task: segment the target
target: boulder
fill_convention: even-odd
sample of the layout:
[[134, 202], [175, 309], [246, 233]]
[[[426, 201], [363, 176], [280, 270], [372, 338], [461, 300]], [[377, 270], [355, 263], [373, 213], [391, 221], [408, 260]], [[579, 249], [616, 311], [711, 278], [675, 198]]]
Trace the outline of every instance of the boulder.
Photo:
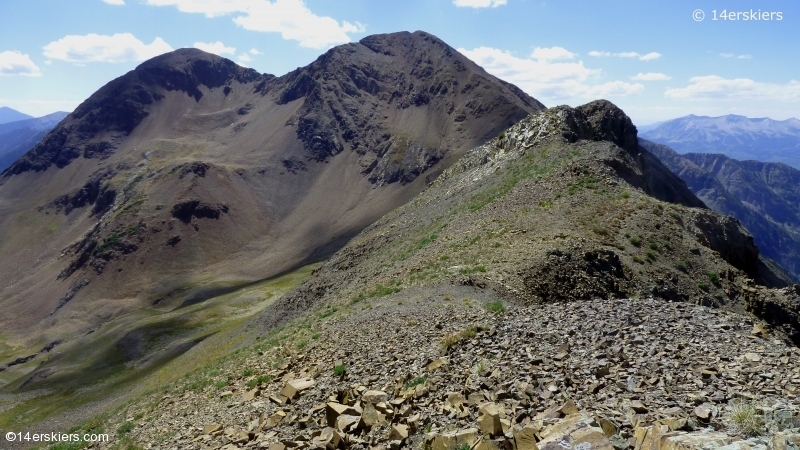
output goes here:
[[583, 414], [573, 414], [563, 419], [547, 428], [540, 433], [541, 440], [538, 443], [538, 450], [563, 450], [567, 448], [574, 450], [614, 450], [613, 446], [600, 427], [596, 426], [594, 421], [590, 416]]
[[471, 428], [465, 430], [439, 434], [432, 439], [431, 450], [456, 450], [465, 445], [472, 446], [478, 439], [479, 434], [477, 429]]
[[303, 391], [315, 385], [314, 379], [305, 378], [288, 381], [281, 393], [282, 396], [290, 400], [295, 398], [297, 396]]
[[479, 410], [478, 425], [481, 432], [493, 436], [502, 436], [504, 433], [501, 421], [501, 411], [499, 406], [493, 403], [484, 403]]
[[385, 392], [377, 390], [369, 390], [364, 393], [362, 397], [363, 401], [367, 403], [378, 404], [376, 403], [386, 402], [388, 399], [388, 394]]

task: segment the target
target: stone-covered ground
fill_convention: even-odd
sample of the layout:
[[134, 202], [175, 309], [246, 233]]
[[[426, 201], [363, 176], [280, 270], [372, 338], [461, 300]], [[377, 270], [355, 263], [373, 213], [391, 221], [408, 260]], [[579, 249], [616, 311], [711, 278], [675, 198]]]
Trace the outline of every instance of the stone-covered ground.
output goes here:
[[403, 292], [338, 310], [321, 310], [306, 322], [294, 322], [243, 353], [239, 361], [213, 373], [213, 382], [200, 389], [177, 388], [169, 394], [154, 394], [111, 418], [110, 423], [132, 442], [152, 449], [319, 448], [336, 446], [350, 448], [456, 448], [465, 443], [483, 448], [525, 448], [526, 433], [541, 446], [556, 426], [575, 426], [575, 416], [563, 417], [580, 411], [588, 429], [602, 430], [606, 445], [620, 449], [643, 448], [644, 427], [656, 424], [671, 432], [715, 429], [727, 437], [711, 446], [747, 438], [731, 419], [730, 406], [737, 403], [757, 407], [758, 417], [768, 419], [758, 432], [769, 435], [800, 424], [800, 351], [751, 317], [716, 309], [655, 299], [581, 301], [523, 307], [486, 301], [487, 295], [479, 289], [453, 287], [451, 293], [428, 297]]

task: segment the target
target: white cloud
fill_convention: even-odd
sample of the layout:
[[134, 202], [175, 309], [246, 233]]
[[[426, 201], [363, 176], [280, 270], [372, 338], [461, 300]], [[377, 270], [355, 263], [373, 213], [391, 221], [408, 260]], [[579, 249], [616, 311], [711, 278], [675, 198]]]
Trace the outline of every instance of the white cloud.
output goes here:
[[41, 72], [38, 66], [30, 59], [29, 55], [20, 53], [19, 51], [4, 51], [0, 53], [0, 76], [10, 76], [14, 75], [25, 76], [31, 76], [36, 77], [41, 76]]
[[179, 11], [189, 13], [200, 13], [210, 18], [232, 14], [234, 23], [249, 31], [278, 32], [284, 39], [298, 41], [301, 47], [318, 48], [325, 48], [333, 45], [351, 42], [348, 34], [365, 32], [364, 26], [358, 22], [352, 23], [345, 21], [339, 22], [331, 17], [314, 15], [306, 6], [303, 0], [214, 0], [147, 0], [147, 4], [157, 6], [176, 6]]
[[678, 100], [709, 100], [713, 101], [724, 100], [738, 100], [792, 102], [800, 101], [800, 82], [793, 80], [785, 84], [768, 83], [758, 82], [747, 78], [729, 79], [714, 75], [693, 77], [689, 80], [690, 84], [686, 87], [671, 89], [664, 92], [666, 97]]
[[737, 54], [727, 53], [721, 53], [720, 56], [724, 58], [746, 59], [752, 59], [752, 55], [748, 54], [736, 55]]
[[574, 62], [552, 62], [543, 58], [519, 58], [507, 52], [489, 47], [480, 47], [472, 50], [457, 49], [462, 53], [494, 75], [516, 85], [541, 101], [562, 101], [568, 99], [578, 99], [583, 100], [601, 97], [621, 97], [641, 93], [644, 89], [643, 84], [613, 81], [602, 84], [592, 84], [590, 80], [597, 79], [602, 71], [585, 67], [582, 61]]
[[570, 52], [564, 48], [560, 47], [544, 48], [536, 47], [531, 55], [531, 59], [544, 60], [573, 59], [575, 57], [574, 53]]
[[218, 55], [227, 54], [235, 54], [236, 50], [235, 47], [226, 47], [221, 41], [217, 41], [213, 43], [195, 42], [193, 45], [194, 47], [204, 51]]
[[125, 5], [125, 4], [124, 0], [101, 0], [104, 2], [108, 4], [117, 6], [121, 6]]
[[655, 52], [651, 52], [646, 54], [639, 57], [640, 60], [644, 61], [648, 61], [657, 59], [663, 56], [659, 53]]
[[639, 81], [660, 81], [669, 80], [672, 78], [668, 75], [661, 73], [657, 73], [649, 72], [647, 73], [639, 73], [631, 78], [632, 80]]
[[595, 51], [591, 51], [587, 54], [594, 57], [612, 57], [629, 58], [638, 59], [644, 61], [648, 61], [660, 58], [662, 55], [656, 52], [652, 52], [642, 55], [636, 52], [624, 52], [616, 53]]
[[158, 37], [150, 44], [145, 44], [130, 33], [122, 33], [111, 36], [105, 35], [89, 34], [84, 36], [70, 35], [50, 43], [43, 47], [45, 57], [75, 63], [98, 62], [136, 62], [148, 59], [173, 50], [165, 41]]
[[507, 4], [507, 0], [453, 0], [453, 4], [458, 7], [483, 8], [492, 7], [496, 7]]
[[241, 53], [237, 58], [237, 62], [241, 63], [245, 63], [253, 61], [252, 60], [252, 58], [246, 53]]
[[254, 48], [250, 49], [249, 53], [253, 55], [263, 55], [263, 53], [258, 50]]

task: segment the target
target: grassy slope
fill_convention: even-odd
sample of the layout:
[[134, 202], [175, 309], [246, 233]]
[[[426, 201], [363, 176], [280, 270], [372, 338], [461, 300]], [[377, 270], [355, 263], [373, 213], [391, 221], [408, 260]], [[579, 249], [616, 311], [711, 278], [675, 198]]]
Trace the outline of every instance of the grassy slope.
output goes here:
[[[42, 362], [35, 370], [39, 373], [52, 368], [56, 373], [35, 383], [35, 389], [24, 389], [19, 393], [7, 388], [0, 409], [0, 429], [16, 429], [28, 427], [57, 416], [66, 417], [78, 408], [112, 397], [122, 401], [161, 384], [174, 381], [186, 373], [229, 354], [247, 337], [238, 331], [243, 322], [267, 308], [274, 300], [290, 290], [309, 275], [315, 266], [307, 266], [289, 274], [249, 286], [194, 305], [169, 311], [150, 309], [138, 310], [109, 322], [80, 342], [58, 349], [60, 354]], [[132, 335], [136, 335], [139, 353], [134, 355], [131, 349], [122, 344], [129, 342]]]

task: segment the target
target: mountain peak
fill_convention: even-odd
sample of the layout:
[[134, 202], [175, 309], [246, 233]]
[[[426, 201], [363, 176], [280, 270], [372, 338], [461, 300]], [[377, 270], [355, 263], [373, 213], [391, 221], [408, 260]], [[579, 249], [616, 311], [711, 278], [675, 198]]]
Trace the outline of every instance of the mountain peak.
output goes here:
[[34, 118], [32, 116], [22, 113], [9, 107], [3, 106], [0, 109], [0, 124], [3, 124], [23, 120]]

